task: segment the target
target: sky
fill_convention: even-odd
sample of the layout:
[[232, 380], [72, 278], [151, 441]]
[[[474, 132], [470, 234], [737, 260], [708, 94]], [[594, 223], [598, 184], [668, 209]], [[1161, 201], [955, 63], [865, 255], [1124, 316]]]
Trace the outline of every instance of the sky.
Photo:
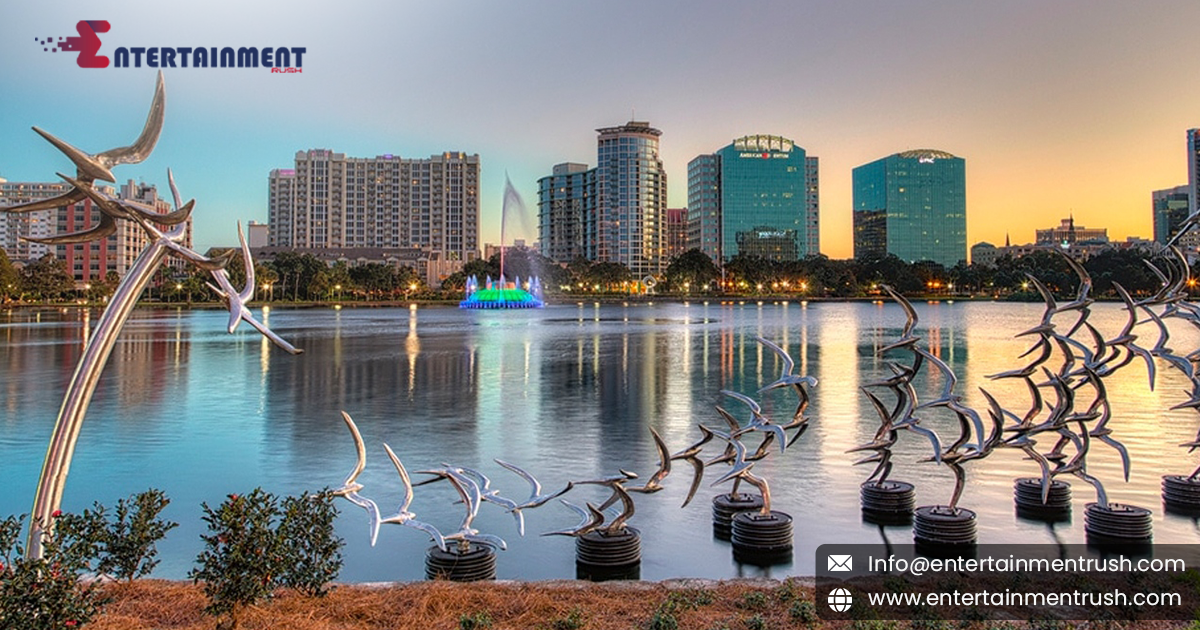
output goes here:
[[[744, 0], [475, 0], [213, 1], [205, 2], [43, 0], [0, 3], [0, 176], [10, 181], [57, 181], [55, 172], [73, 173], [71, 163], [29, 128], [34, 124], [91, 153], [129, 144], [140, 132], [152, 96], [155, 68], [79, 68], [72, 52], [45, 53], [37, 39], [74, 35], [78, 20], [107, 20], [99, 55], [121, 46], [307, 47], [301, 74], [272, 74], [268, 69], [166, 68], [166, 121], [160, 142], [149, 160], [115, 168], [116, 177], [165, 186], [169, 166], [185, 198], [195, 198], [196, 248], [236, 244], [236, 221], [267, 221], [268, 171], [293, 166], [296, 151], [322, 147], [359, 158], [390, 154], [420, 158], [450, 150], [480, 154], [483, 242], [498, 242], [506, 172], [535, 214], [537, 181], [562, 161], [596, 164], [596, 129], [644, 119], [660, 130], [670, 207], [686, 207], [686, 163], [748, 134], [787, 136], [820, 160], [821, 250], [834, 259], [852, 256], [851, 169], [899, 151], [924, 148], [947, 151], [966, 160], [968, 242], [1024, 243], [1071, 214], [1079, 226], [1108, 228], [1110, 239], [1152, 236], [1151, 191], [1187, 183], [1185, 130], [1200, 126], [1199, 1], [1007, 0], [1000, 2], [957, 0]], [[510, 223], [508, 237], [537, 238]]]

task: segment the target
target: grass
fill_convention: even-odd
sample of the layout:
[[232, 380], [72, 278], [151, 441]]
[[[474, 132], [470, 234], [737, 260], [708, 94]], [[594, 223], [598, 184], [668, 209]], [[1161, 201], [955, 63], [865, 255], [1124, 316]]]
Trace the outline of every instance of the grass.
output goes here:
[[[790, 580], [778, 585], [732, 581], [701, 587], [646, 582], [593, 584], [584, 582], [484, 583], [460, 584], [438, 581], [382, 586], [340, 585], [324, 598], [312, 598], [281, 590], [270, 602], [250, 608], [241, 617], [241, 630], [287, 629], [292, 630], [440, 629], [545, 630], [766, 630], [770, 629], [897, 630], [940, 628], [1028, 630], [1098, 630], [1112, 627], [1143, 630], [1198, 629], [1200, 623], [1190, 626], [1185, 622], [1144, 622], [1119, 626], [1102, 625], [1091, 622], [1049, 622], [1041, 619], [1001, 622], [906, 622], [884, 621], [821, 622], [811, 588]], [[99, 630], [213, 630], [217, 621], [203, 612], [206, 602], [201, 588], [190, 583], [139, 579], [130, 584], [106, 584], [106, 594], [113, 598], [102, 616], [85, 628]]]
[[[519, 583], [463, 584], [435, 581], [381, 587], [341, 585], [324, 598], [310, 598], [282, 591], [273, 600], [245, 611], [241, 618], [241, 629], [335, 630], [469, 628], [575, 630], [610, 630], [692, 628], [744, 627], [748, 624], [728, 621], [747, 618], [746, 601], [765, 605], [755, 612], [750, 627], [794, 628], [789, 613], [792, 604], [775, 603], [774, 589], [737, 582], [722, 583], [710, 588], [672, 588], [662, 584]], [[112, 584], [105, 587], [114, 598], [103, 615], [86, 628], [98, 630], [212, 630], [216, 620], [202, 612], [206, 602], [200, 587], [187, 583], [141, 579], [130, 584]], [[810, 601], [812, 589], [800, 589]]]

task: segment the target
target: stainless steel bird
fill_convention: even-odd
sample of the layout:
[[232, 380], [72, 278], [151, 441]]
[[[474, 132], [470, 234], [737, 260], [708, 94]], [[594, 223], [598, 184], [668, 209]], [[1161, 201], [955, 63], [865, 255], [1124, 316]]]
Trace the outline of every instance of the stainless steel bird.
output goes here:
[[356, 463], [350, 474], [346, 478], [341, 487], [332, 491], [333, 496], [340, 496], [344, 498], [367, 512], [371, 547], [375, 545], [381, 521], [380, 512], [377, 505], [374, 501], [359, 494], [364, 486], [356, 481], [365, 468], [366, 458], [365, 446], [361, 434], [348, 412], [342, 411], [342, 418], [350, 431], [355, 444], [356, 452]]
[[404, 494], [396, 513], [380, 518], [380, 524], [396, 524], [416, 529], [427, 533], [435, 544], [442, 550], [447, 550], [444, 538], [440, 531], [432, 525], [416, 519], [416, 514], [408, 510], [413, 498], [413, 490], [410, 478], [402, 463], [388, 444], [384, 442], [384, 447], [395, 468], [401, 480]]

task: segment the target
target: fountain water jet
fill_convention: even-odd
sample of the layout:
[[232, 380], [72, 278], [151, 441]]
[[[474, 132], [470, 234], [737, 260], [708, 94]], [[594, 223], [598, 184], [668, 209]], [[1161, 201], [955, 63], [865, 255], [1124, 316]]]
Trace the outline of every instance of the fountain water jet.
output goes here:
[[525, 218], [525, 205], [520, 195], [507, 177], [502, 211], [500, 257], [500, 278], [494, 282], [489, 276], [482, 288], [474, 275], [467, 279], [465, 290], [465, 299], [460, 302], [460, 308], [489, 309], [540, 308], [544, 305], [540, 281], [537, 276], [532, 276], [523, 288], [519, 278], [514, 282], [507, 281], [504, 270], [504, 259], [505, 226], [510, 209], [518, 212], [521, 219]]

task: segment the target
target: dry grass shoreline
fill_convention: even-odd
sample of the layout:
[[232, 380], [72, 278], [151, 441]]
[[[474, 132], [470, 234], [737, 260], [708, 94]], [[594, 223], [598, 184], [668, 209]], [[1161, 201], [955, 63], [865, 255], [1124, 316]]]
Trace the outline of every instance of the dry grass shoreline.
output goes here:
[[[600, 630], [642, 628], [793, 628], [810, 627], [796, 617], [805, 606], [796, 602], [812, 602], [812, 588], [801, 580], [791, 579], [783, 582], [768, 580], [633, 582], [592, 583], [579, 581], [458, 583], [440, 581], [379, 585], [340, 585], [324, 598], [311, 598], [283, 591], [275, 598], [242, 613], [239, 628], [254, 630], [286, 628], [294, 630], [437, 629], [468, 628], [574, 630]], [[207, 602], [200, 587], [187, 582], [139, 580], [131, 584], [108, 584], [104, 593], [113, 598], [102, 615], [86, 627], [101, 630], [212, 630], [218, 620], [203, 613]]]
[[[820, 622], [813, 601], [812, 579], [790, 578], [784, 581], [757, 579], [719, 581], [693, 580], [591, 583], [582, 581], [453, 583], [443, 581], [368, 585], [360, 584], [340, 585], [324, 598], [312, 598], [282, 591], [272, 600], [249, 609], [241, 615], [239, 628], [246, 630], [286, 629], [291, 630], [455, 630], [509, 629], [552, 630], [753, 630], [822, 628], [856, 630], [956, 630], [963, 628], [983, 630], [1090, 630], [1196, 628], [1187, 622], [1058, 622], [1054, 621], [972, 622], [930, 620], [912, 621]], [[203, 612], [207, 602], [200, 587], [187, 582], [140, 580], [130, 584], [107, 584], [105, 594], [113, 598], [101, 616], [86, 627], [100, 630], [212, 630], [219, 621]]]

